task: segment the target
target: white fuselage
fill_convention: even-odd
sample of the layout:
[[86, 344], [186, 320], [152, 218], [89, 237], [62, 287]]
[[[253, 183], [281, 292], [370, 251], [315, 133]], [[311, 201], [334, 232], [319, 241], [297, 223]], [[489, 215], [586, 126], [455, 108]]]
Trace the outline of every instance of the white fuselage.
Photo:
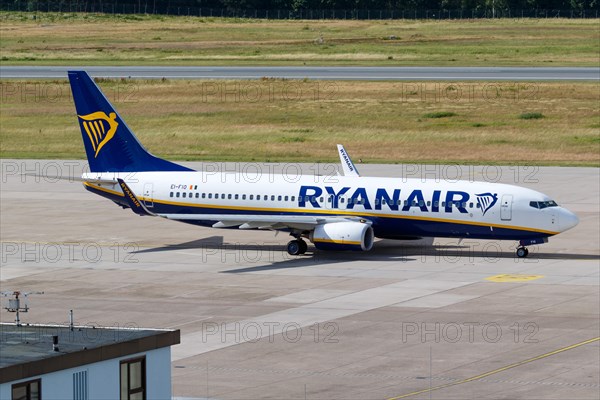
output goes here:
[[[118, 202], [122, 193], [118, 185], [96, 184], [94, 180], [123, 179], [148, 209], [156, 213], [175, 214], [238, 214], [351, 216], [370, 219], [377, 237], [429, 236], [510, 239], [522, 239], [548, 237], [570, 228], [577, 223], [577, 217], [569, 211], [559, 206], [536, 207], [537, 203], [546, 204], [552, 200], [544, 194], [525, 188], [505, 184], [461, 181], [451, 182], [393, 178], [329, 176], [297, 176], [290, 179], [284, 175], [264, 174], [253, 177], [235, 173], [171, 172], [138, 172], [134, 173], [90, 173], [83, 175], [88, 189]], [[187, 221], [209, 226], [215, 223], [214, 219]]]

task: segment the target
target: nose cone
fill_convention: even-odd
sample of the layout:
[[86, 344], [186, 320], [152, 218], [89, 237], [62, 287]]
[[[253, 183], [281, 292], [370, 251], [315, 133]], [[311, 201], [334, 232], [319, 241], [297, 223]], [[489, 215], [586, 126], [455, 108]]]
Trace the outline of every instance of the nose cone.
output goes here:
[[579, 223], [579, 219], [575, 214], [568, 210], [563, 208], [560, 213], [559, 218], [559, 228], [561, 232], [568, 230], [574, 227]]

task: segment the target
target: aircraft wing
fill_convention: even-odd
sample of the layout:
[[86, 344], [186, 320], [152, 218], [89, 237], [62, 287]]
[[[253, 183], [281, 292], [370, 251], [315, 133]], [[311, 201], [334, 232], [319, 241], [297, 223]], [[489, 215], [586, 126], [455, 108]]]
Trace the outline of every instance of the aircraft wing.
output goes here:
[[340, 159], [344, 176], [350, 176], [359, 177], [360, 175], [358, 171], [347, 152], [342, 144], [338, 144], [337, 146]]
[[240, 229], [284, 229], [288, 228], [300, 230], [312, 230], [318, 225], [339, 222], [348, 222], [353, 221], [371, 224], [371, 222], [363, 218], [357, 217], [297, 215], [261, 215], [239, 214], [159, 214], [151, 212], [135, 195], [126, 183], [121, 178], [117, 180], [124, 194], [125, 199], [133, 212], [139, 215], [159, 216], [168, 219], [182, 221], [214, 221], [213, 228], [220, 228], [237, 227]]
[[199, 220], [206, 221], [215, 221], [212, 227], [216, 228], [237, 227], [240, 229], [282, 229], [286, 228], [301, 229], [312, 229], [316, 226], [322, 224], [338, 222], [359, 221], [364, 222], [364, 219], [356, 217], [320, 216], [300, 215], [250, 215], [240, 214], [236, 215], [228, 214], [158, 214], [158, 216], [168, 219], [174, 220], [187, 221]]

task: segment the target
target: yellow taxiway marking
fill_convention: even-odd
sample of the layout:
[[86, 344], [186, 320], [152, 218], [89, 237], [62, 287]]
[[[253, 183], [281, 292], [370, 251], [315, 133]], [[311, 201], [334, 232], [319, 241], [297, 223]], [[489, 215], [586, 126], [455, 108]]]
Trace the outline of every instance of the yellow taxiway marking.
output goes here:
[[485, 278], [485, 279], [492, 282], [522, 282], [535, 280], [545, 277], [542, 275], [536, 275], [514, 274], [501, 274]]
[[535, 361], [563, 352], [588, 344], [595, 342], [600, 340], [600, 337], [597, 337], [565, 347], [540, 355], [521, 361], [490, 371], [468, 378], [458, 381], [437, 386], [421, 390], [390, 398], [387, 400], [396, 400], [405, 398], [446, 388], [474, 381], [505, 371], [509, 369], [513, 368]]

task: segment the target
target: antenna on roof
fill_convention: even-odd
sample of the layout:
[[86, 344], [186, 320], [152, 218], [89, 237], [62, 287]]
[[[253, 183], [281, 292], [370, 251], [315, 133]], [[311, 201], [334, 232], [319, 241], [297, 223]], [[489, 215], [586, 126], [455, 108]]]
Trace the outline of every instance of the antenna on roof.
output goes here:
[[16, 326], [21, 326], [20, 319], [20, 312], [28, 312], [29, 308], [28, 303], [28, 296], [31, 294], [44, 294], [44, 292], [31, 292], [9, 291], [0, 292], [0, 294], [5, 297], [14, 296], [8, 300], [8, 306], [4, 308], [9, 312], [15, 312], [16, 316], [15, 320]]

